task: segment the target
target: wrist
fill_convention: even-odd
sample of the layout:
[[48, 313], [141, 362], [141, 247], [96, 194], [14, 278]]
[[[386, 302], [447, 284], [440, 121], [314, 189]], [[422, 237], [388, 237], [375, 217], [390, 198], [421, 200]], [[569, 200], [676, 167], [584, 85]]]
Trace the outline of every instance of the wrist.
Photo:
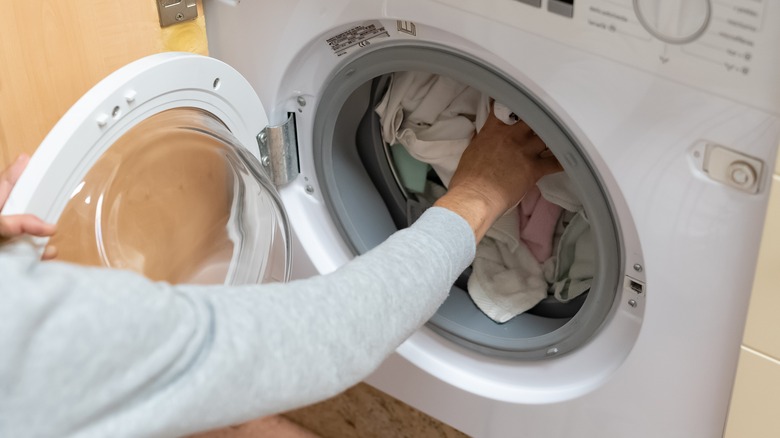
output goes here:
[[499, 206], [495, 205], [494, 201], [478, 191], [459, 186], [450, 190], [443, 196], [437, 200], [433, 205], [445, 208], [461, 216], [469, 225], [474, 233], [475, 239], [477, 243], [480, 241], [492, 224], [503, 212]]

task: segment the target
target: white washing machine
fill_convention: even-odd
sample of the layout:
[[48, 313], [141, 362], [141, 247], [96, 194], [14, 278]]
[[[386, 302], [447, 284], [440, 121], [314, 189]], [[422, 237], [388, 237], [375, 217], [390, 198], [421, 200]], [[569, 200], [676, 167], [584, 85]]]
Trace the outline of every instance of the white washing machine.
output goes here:
[[[251, 170], [261, 180], [265, 171], [278, 188], [280, 204], [269, 182], [259, 184], [269, 194], [268, 206], [283, 204], [293, 237], [285, 237], [283, 208], [268, 221], [281, 247], [265, 242], [264, 252], [283, 257], [291, 243], [293, 278], [330, 272], [412, 220], [415, 207], [399, 187], [376, 133], [378, 123], [371, 108], [394, 71], [425, 71], [452, 77], [504, 102], [539, 134], [575, 181], [597, 243], [593, 287], [573, 306], [550, 305], [497, 325], [479, 312], [459, 284], [429, 323], [408, 340], [370, 378], [368, 383], [475, 437], [715, 437], [723, 431], [780, 131], [780, 3], [769, 0], [442, 0], [290, 0], [283, 2], [212, 0], [205, 4], [211, 54], [222, 61], [182, 54], [157, 55], [131, 64], [91, 90], [42, 143], [5, 212], [29, 211], [56, 221], [92, 165], [122, 136], [147, 119], [178, 107], [193, 108], [229, 129]], [[283, 279], [286, 275], [283, 261], [240, 276], [228, 266], [228, 282]], [[230, 263], [257, 264], [236, 249]]]

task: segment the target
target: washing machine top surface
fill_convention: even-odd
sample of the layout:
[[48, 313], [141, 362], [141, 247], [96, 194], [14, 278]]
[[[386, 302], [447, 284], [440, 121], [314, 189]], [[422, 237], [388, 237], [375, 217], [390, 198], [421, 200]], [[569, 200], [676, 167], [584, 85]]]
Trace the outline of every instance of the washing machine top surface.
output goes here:
[[134, 270], [152, 279], [174, 283], [216, 283], [239, 284], [286, 280], [289, 274], [290, 241], [286, 215], [275, 189], [259, 162], [255, 136], [268, 124], [265, 110], [248, 82], [232, 68], [212, 58], [180, 53], [165, 53], [144, 58], [117, 70], [84, 95], [61, 119], [38, 148], [4, 208], [3, 214], [31, 213], [59, 225], [59, 231], [51, 240], [31, 239], [39, 248], [48, 243], [57, 246], [62, 261]]

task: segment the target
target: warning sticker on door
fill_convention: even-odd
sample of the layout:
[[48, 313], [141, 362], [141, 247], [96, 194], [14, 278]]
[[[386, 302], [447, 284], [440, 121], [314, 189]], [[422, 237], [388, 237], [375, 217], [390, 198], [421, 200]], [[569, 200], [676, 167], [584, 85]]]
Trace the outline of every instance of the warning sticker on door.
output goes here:
[[371, 44], [371, 40], [378, 38], [389, 38], [389, 34], [379, 21], [371, 21], [351, 28], [346, 31], [330, 37], [326, 41], [337, 56], [343, 56], [359, 48], [365, 47]]

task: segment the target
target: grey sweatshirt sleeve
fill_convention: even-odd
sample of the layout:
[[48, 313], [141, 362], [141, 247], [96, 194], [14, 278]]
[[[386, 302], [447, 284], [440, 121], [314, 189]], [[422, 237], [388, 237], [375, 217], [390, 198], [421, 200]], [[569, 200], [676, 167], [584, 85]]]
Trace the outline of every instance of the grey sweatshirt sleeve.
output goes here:
[[396, 233], [384, 243], [331, 274], [285, 284], [233, 287], [172, 286], [153, 282], [129, 272], [79, 267], [62, 263], [38, 263], [32, 254], [0, 254], [0, 436], [176, 436], [239, 422], [309, 404], [334, 395], [365, 378], [389, 354], [428, 319], [445, 298], [450, 286], [474, 256], [475, 242], [469, 226], [460, 216], [441, 208], [432, 208], [408, 229]]

